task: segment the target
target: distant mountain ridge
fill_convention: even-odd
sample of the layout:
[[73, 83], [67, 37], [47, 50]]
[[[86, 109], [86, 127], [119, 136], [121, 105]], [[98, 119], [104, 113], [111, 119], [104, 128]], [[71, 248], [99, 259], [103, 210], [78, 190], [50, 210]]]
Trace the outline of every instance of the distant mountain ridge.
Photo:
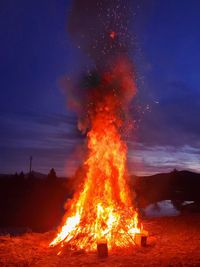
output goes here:
[[[57, 178], [54, 171], [51, 170], [49, 175], [43, 174], [39, 172], [32, 172], [31, 175], [25, 174], [0, 175], [0, 228], [15, 227], [31, 228], [35, 231], [45, 231], [50, 230], [60, 222], [65, 212], [64, 205], [68, 199], [72, 198], [74, 192], [76, 192], [80, 182], [84, 176], [84, 172], [77, 173], [74, 178], [69, 179], [65, 178]], [[199, 192], [200, 186], [200, 174], [195, 173], [188, 171], [179, 171], [175, 170], [169, 173], [164, 173], [141, 177], [133, 176], [129, 180], [133, 195], [133, 205], [141, 211], [150, 204], [153, 204], [163, 200], [170, 200], [177, 209], [178, 210], [183, 210], [187, 207], [182, 204], [189, 201], [193, 203], [192, 209], [196, 211], [200, 211], [200, 196]]]
[[162, 173], [149, 176], [145, 176], [141, 177], [132, 176], [132, 182], [133, 190], [135, 190], [138, 198], [138, 202], [140, 206], [144, 206], [150, 203], [153, 203], [158, 201], [170, 199], [176, 201], [182, 202], [183, 201], [188, 201], [192, 200], [198, 202], [200, 201], [200, 196], [199, 192], [200, 186], [200, 174], [186, 170], [178, 171], [176, 169], [171, 172], [167, 173]]
[[[149, 178], [149, 179], [164, 178], [164, 179], [170, 175], [171, 174], [175, 172], [180, 175], [183, 176], [189, 176], [196, 177], [200, 178], [200, 173], [195, 172], [186, 170], [177, 171], [179, 170], [173, 170], [173, 171], [165, 173], [156, 173], [151, 175], [147, 175], [141, 176], [135, 175], [133, 174], [129, 176], [133, 179], [141, 178], [145, 179], [145, 180]], [[36, 178], [45, 178], [49, 175], [40, 172], [34, 171], [32, 171], [31, 174]], [[0, 174], [0, 177], [11, 176], [15, 175], [16, 174], [11, 174], [5, 173], [7, 174]], [[30, 173], [24, 173], [24, 175], [27, 179], [30, 175]], [[64, 179], [69, 177], [58, 176], [58, 178], [61, 178]], [[18, 176], [20, 173], [19, 171]]]

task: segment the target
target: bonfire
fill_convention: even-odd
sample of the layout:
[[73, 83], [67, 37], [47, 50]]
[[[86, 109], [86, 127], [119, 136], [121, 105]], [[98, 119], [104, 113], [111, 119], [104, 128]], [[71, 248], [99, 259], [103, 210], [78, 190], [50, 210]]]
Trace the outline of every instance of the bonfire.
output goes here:
[[125, 123], [124, 123], [128, 105], [135, 94], [136, 89], [130, 64], [124, 59], [119, 59], [112, 68], [102, 74], [98, 84], [90, 92], [87, 102], [87, 119], [90, 123], [90, 128], [87, 134], [88, 143], [88, 155], [84, 163], [86, 174], [84, 179], [80, 186], [79, 190], [75, 193], [73, 199], [68, 202], [68, 210], [64, 218], [62, 226], [59, 229], [56, 237], [50, 244], [50, 246], [62, 246], [67, 245], [74, 249], [83, 249], [87, 251], [93, 251], [97, 249], [97, 244], [102, 243], [106, 243], [109, 250], [133, 246], [135, 243], [135, 236], [142, 233], [142, 224], [138, 222], [138, 214], [133, 204], [134, 197], [129, 187], [127, 179], [128, 175], [126, 165], [127, 147], [123, 137]]

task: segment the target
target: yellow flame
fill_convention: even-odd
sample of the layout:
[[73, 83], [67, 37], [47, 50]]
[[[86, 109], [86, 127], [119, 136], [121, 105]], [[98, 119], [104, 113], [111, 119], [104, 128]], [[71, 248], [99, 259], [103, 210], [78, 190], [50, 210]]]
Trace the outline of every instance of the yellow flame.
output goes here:
[[117, 247], [126, 247], [134, 244], [134, 237], [136, 233], [140, 233], [141, 230], [138, 225], [138, 218], [137, 213], [132, 205], [132, 197], [126, 179], [126, 159], [127, 149], [125, 144], [121, 139], [117, 124], [118, 120], [112, 109], [108, 109], [107, 100], [101, 104], [92, 121], [92, 127], [88, 134], [88, 142], [89, 154], [84, 164], [87, 168], [87, 172], [81, 189], [75, 194], [65, 218], [64, 222], [56, 237], [50, 244], [51, 246], [68, 244], [79, 249], [91, 250], [95, 250], [97, 242], [102, 240], [106, 240], [109, 249]]

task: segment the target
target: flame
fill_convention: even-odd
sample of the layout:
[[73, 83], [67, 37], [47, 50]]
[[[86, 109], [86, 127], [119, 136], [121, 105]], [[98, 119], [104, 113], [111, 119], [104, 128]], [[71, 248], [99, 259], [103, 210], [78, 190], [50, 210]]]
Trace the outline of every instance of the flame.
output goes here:
[[[112, 90], [99, 98], [94, 110], [88, 113], [91, 121], [91, 128], [87, 135], [88, 141], [88, 156], [84, 163], [87, 170], [85, 178], [81, 187], [75, 194], [71, 202], [63, 224], [54, 240], [49, 244], [52, 246], [68, 244], [78, 249], [84, 249], [88, 251], [96, 250], [97, 243], [106, 240], [109, 249], [113, 249], [117, 247], [127, 247], [133, 245], [135, 234], [141, 232], [138, 222], [138, 215], [132, 204], [132, 196], [126, 178], [127, 174], [126, 163], [127, 147], [120, 134], [120, 127], [122, 127], [122, 120], [118, 112], [121, 102], [120, 97]], [[115, 68], [112, 73], [104, 75], [102, 86], [113, 83], [113, 77], [120, 74], [119, 69], [128, 72], [122, 63], [121, 68]], [[127, 75], [121, 75], [122, 83], [125, 86], [130, 85], [130, 81], [127, 79]]]

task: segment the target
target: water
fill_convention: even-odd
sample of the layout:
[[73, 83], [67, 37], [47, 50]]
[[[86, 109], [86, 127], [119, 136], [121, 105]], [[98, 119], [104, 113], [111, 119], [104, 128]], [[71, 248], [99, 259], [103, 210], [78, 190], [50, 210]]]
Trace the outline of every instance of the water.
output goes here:
[[184, 206], [195, 203], [194, 201], [184, 201], [182, 204], [182, 206]]
[[148, 205], [144, 210], [144, 213], [146, 217], [154, 217], [171, 216], [178, 216], [180, 213], [174, 206], [171, 200], [165, 200], [152, 204]]

